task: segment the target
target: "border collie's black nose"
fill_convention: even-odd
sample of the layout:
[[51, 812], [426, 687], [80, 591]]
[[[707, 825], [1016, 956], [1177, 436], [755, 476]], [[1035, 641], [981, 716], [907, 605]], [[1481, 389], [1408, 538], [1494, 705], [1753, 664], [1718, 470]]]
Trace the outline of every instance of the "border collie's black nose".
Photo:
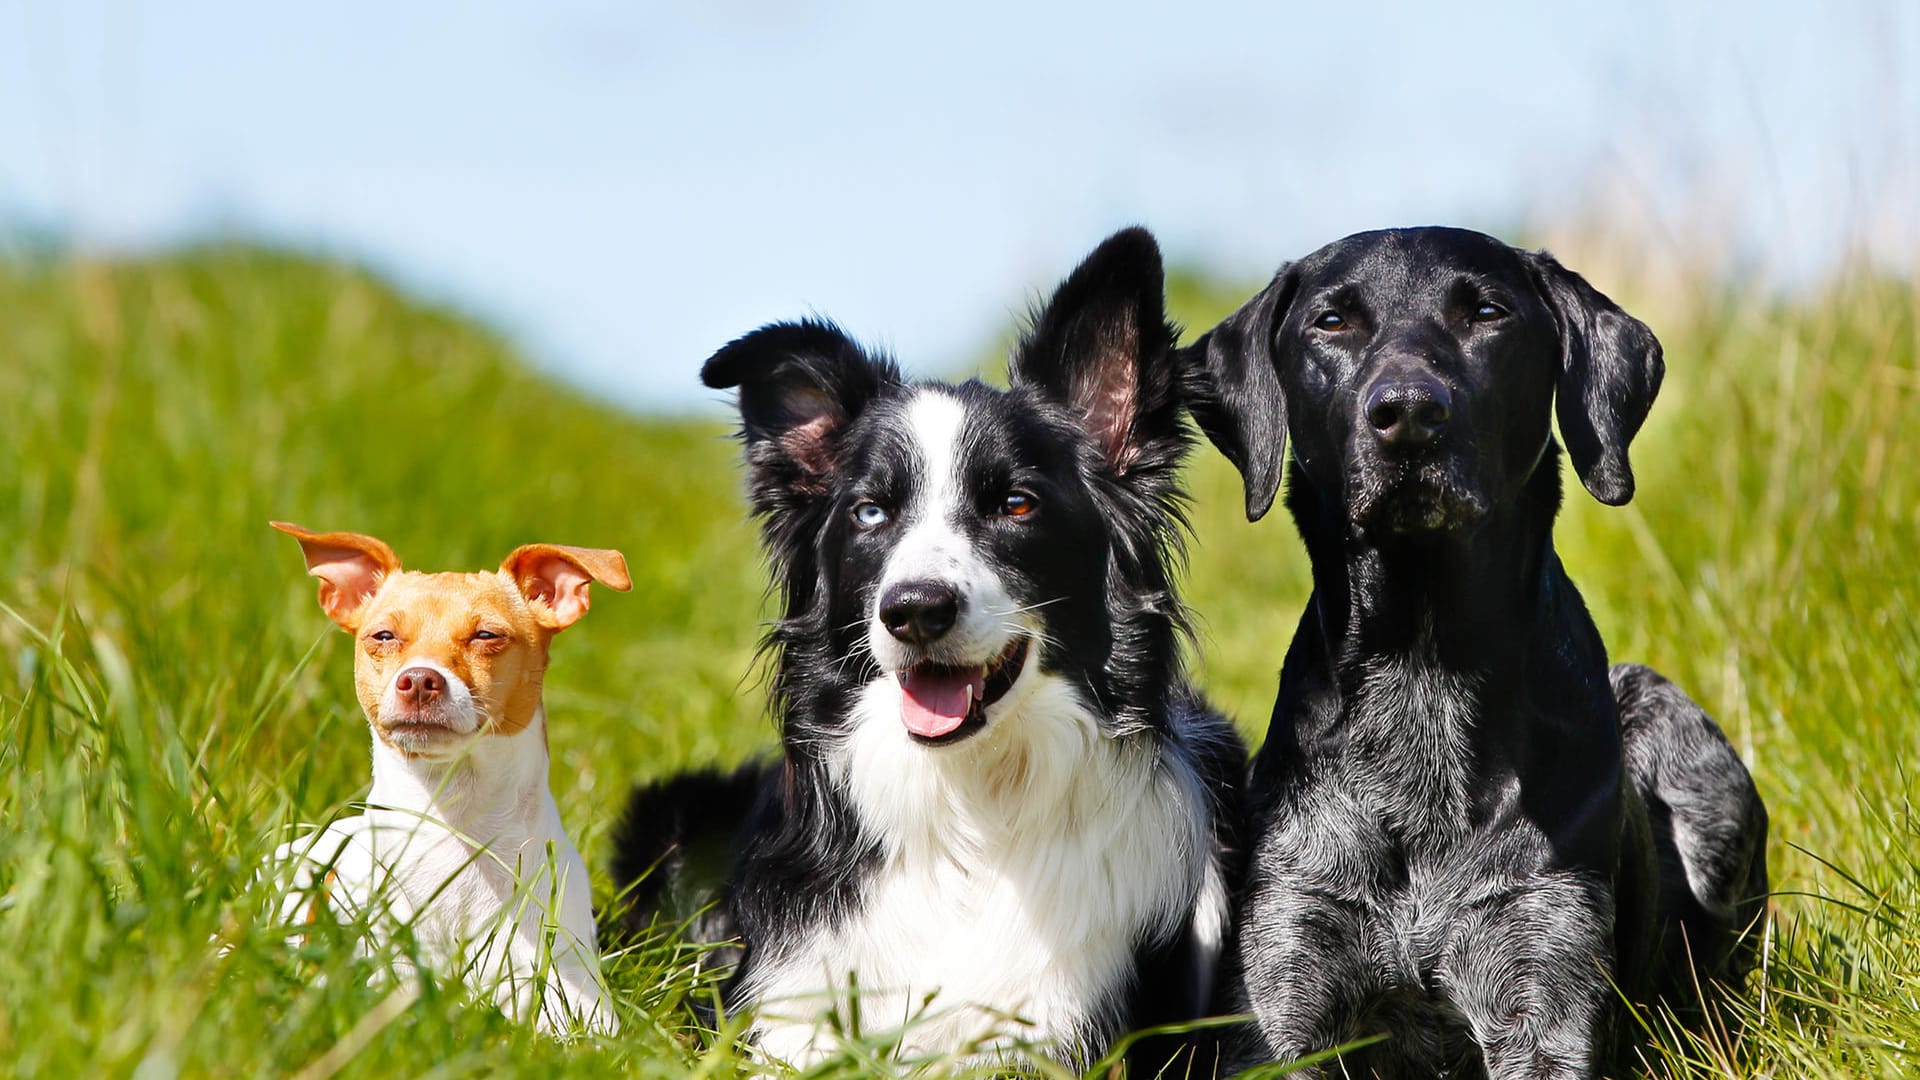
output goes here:
[[883, 624], [891, 635], [905, 643], [923, 645], [933, 642], [951, 630], [957, 619], [960, 599], [956, 591], [950, 587], [936, 582], [917, 581], [897, 584], [889, 588], [881, 598], [878, 614]]
[[1381, 443], [1392, 446], [1415, 447], [1430, 443], [1438, 436], [1451, 416], [1451, 396], [1444, 384], [1432, 375], [1419, 371], [1386, 374], [1376, 379], [1364, 397], [1364, 418]]

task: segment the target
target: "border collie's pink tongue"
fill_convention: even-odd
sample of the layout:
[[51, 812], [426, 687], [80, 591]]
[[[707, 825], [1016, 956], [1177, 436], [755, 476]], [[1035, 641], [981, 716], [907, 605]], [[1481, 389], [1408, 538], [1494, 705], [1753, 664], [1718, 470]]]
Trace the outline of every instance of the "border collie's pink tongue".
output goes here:
[[951, 668], [922, 665], [901, 672], [898, 677], [903, 691], [902, 721], [910, 732], [925, 738], [937, 738], [956, 730], [966, 718], [973, 700], [984, 694], [985, 667]]

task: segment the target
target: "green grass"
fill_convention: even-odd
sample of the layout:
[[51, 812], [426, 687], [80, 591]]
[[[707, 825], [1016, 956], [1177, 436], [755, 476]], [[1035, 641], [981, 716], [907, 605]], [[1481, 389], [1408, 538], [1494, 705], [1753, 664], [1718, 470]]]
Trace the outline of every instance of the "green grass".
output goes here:
[[[453, 313], [421, 307], [361, 272], [255, 250], [221, 248], [126, 264], [20, 258], [0, 263], [0, 905], [0, 1057], [17, 1075], [254, 1075], [343, 1066], [343, 1075], [731, 1075], [741, 1064], [689, 1018], [687, 956], [662, 939], [611, 959], [625, 1030], [616, 1040], [559, 1045], [433, 987], [412, 1003], [369, 981], [343, 935], [324, 934], [298, 950], [259, 924], [255, 865], [291, 822], [323, 820], [366, 791], [367, 730], [352, 697], [348, 643], [320, 615], [293, 542], [265, 527], [269, 517], [381, 535], [415, 568], [484, 568], [528, 540], [620, 547], [630, 556], [634, 592], [598, 595], [592, 615], [557, 641], [548, 694], [560, 811], [598, 875], [608, 828], [630, 783], [697, 763], [731, 761], [772, 742], [752, 664], [764, 586], [723, 424], [632, 417], [586, 400], [531, 372], [500, 340]], [[1667, 346], [1671, 377], [1635, 452], [1640, 495], [1627, 509], [1600, 508], [1572, 483], [1559, 544], [1617, 658], [1653, 662], [1705, 702], [1752, 764], [1773, 816], [1775, 904], [1761, 979], [1738, 1037], [1660, 1040], [1654, 1072], [1686, 1076], [1905, 1076], [1920, 1073], [1920, 832], [1909, 765], [1920, 758], [1916, 545], [1920, 540], [1920, 393], [1914, 285], [1853, 272], [1792, 303], [1705, 280], [1676, 293], [1616, 280], [1601, 284], [1652, 319]], [[1195, 530], [1188, 597], [1203, 619], [1198, 670], [1207, 690], [1257, 738], [1307, 585], [1300, 548], [1283, 515], [1246, 525], [1236, 477], [1208, 450], [1192, 470]], [[1172, 289], [1176, 314], [1202, 327], [1250, 291], [1183, 276]], [[821, 1075], [877, 1070], [881, 1057], [848, 1056]]]

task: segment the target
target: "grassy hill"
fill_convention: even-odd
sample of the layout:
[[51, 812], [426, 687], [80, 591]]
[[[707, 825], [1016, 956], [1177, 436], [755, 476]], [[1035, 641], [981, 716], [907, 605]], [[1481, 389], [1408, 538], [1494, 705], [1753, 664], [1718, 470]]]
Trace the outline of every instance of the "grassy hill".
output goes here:
[[[49, 259], [0, 262], [0, 930], [0, 1056], [19, 1076], [344, 1073], [726, 1075], [738, 1065], [700, 1038], [681, 1003], [692, 982], [668, 942], [628, 952], [609, 965], [628, 1028], [618, 1040], [565, 1047], [530, 1035], [450, 991], [402, 1008], [332, 936], [298, 949], [255, 927], [257, 861], [292, 822], [322, 820], [365, 793], [367, 728], [351, 696], [349, 643], [320, 616], [293, 542], [265, 527], [269, 517], [379, 534], [416, 568], [488, 568], [515, 545], [536, 540], [623, 548], [635, 574], [631, 595], [601, 594], [589, 618], [558, 641], [549, 686], [557, 801], [597, 875], [607, 829], [630, 782], [692, 764], [734, 760], [772, 742], [752, 664], [764, 587], [723, 425], [629, 416], [557, 387], [468, 320], [412, 302], [360, 271], [256, 249], [217, 248], [122, 264]], [[1695, 692], [1752, 762], [1773, 815], [1777, 915], [1748, 1035], [1734, 1043], [1670, 1041], [1657, 1070], [1685, 1075], [1898, 1076], [1920, 1072], [1920, 836], [1908, 766], [1918, 752], [1920, 440], [1915, 288], [1859, 272], [1794, 303], [1693, 280], [1682, 293], [1600, 282], [1653, 321], [1667, 346], [1671, 378], [1635, 451], [1640, 497], [1621, 511], [1597, 506], [1572, 483], [1559, 544], [1617, 658], [1651, 661]], [[1307, 585], [1299, 546], [1283, 517], [1245, 524], [1235, 476], [1208, 450], [1191, 472], [1196, 505], [1189, 598], [1204, 620], [1198, 669], [1207, 688], [1257, 738]], [[1171, 291], [1176, 315], [1203, 327], [1251, 291], [1182, 276]], [[700, 357], [637, 358], [685, 366], [690, 379]]]

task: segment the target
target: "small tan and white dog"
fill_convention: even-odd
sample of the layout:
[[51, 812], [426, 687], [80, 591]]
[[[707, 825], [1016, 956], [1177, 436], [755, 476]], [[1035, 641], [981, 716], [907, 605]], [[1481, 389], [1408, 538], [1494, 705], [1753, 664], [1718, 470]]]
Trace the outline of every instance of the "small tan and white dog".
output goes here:
[[548, 785], [549, 757], [542, 691], [551, 638], [587, 612], [590, 581], [624, 592], [631, 587], [625, 560], [618, 551], [537, 544], [519, 547], [492, 573], [405, 572], [389, 545], [373, 537], [343, 532], [319, 533], [276, 521], [272, 526], [298, 539], [327, 616], [355, 637], [356, 692], [372, 729], [372, 785], [365, 813], [334, 822], [277, 848], [266, 870], [289, 886], [280, 914], [290, 923], [315, 921], [325, 911], [345, 922], [364, 921], [379, 940], [408, 925], [421, 960], [444, 974], [456, 974], [511, 1015], [531, 1018], [541, 1030], [618, 1030], [601, 970], [586, 867], [563, 827]]

